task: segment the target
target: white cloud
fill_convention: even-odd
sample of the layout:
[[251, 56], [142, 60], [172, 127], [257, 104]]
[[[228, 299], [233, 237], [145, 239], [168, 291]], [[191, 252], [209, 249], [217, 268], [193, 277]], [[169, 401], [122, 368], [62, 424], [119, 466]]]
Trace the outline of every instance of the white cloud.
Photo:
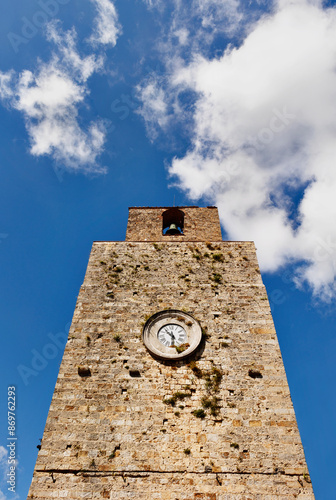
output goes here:
[[5, 447], [1, 446], [0, 447], [0, 481], [1, 485], [0, 496], [0, 500], [6, 500], [6, 496], [5, 495], [1, 490], [6, 487], [7, 476], [6, 475], [8, 471], [8, 466], [7, 459], [8, 453]]
[[158, 125], [163, 130], [168, 124], [168, 105], [166, 101], [166, 96], [164, 91], [160, 86], [159, 81], [152, 77], [145, 85], [138, 87], [138, 91], [139, 97], [143, 104], [139, 111], [145, 120], [146, 121], [147, 129], [152, 140], [157, 137], [157, 129]]
[[[85, 107], [85, 99], [89, 93], [88, 80], [92, 74], [103, 70], [104, 56], [92, 54], [82, 58], [76, 47], [76, 31], [73, 29], [65, 33], [61, 31], [57, 22], [51, 22], [47, 28], [47, 40], [56, 46], [48, 63], [39, 61], [35, 71], [24, 70], [19, 74], [12, 71], [4, 73], [0, 71], [0, 97], [4, 104], [23, 113], [30, 140], [30, 153], [36, 156], [48, 155], [52, 157], [60, 164], [72, 172], [102, 173], [107, 171], [96, 162], [103, 149], [106, 132], [102, 120], [97, 120], [84, 127], [81, 122], [79, 112], [81, 107]], [[115, 6], [110, 0], [89, 0], [96, 6], [97, 14], [94, 20], [94, 30], [90, 40], [92, 45], [114, 46], [121, 31]]]
[[0, 445], [0, 463], [2, 467], [7, 459], [7, 455], [8, 453], [5, 447], [4, 447]]
[[[193, 116], [195, 126], [190, 149], [184, 156], [173, 161], [169, 171], [192, 199], [204, 197], [219, 206], [222, 221], [231, 239], [255, 239], [262, 270], [273, 271], [290, 262], [297, 262], [297, 283], [308, 282], [315, 293], [327, 299], [335, 294], [336, 260], [336, 233], [335, 216], [336, 170], [334, 165], [336, 156], [336, 9], [322, 10], [321, 2], [304, 0], [282, 0], [273, 14], [261, 19], [248, 34], [239, 48], [229, 48], [221, 57], [210, 59], [195, 51], [191, 64], [183, 64], [180, 59], [170, 66], [169, 84], [165, 86], [166, 95], [174, 95], [173, 100], [183, 91], [192, 90], [198, 95]], [[297, 208], [298, 197], [301, 201]]]
[[[9, 498], [12, 500], [19, 500], [19, 494], [12, 492], [8, 493], [8, 488], [9, 486], [7, 482], [8, 478], [7, 474], [9, 473], [8, 457], [8, 453], [5, 447], [0, 446], [0, 500], [8, 500]], [[15, 460], [16, 474], [16, 479], [18, 472], [18, 460]], [[15, 464], [10, 464], [13, 465]]]
[[54, 54], [53, 61], [56, 65], [61, 64], [65, 71], [72, 75], [72, 77], [84, 82], [86, 82], [91, 75], [103, 67], [103, 57], [92, 54], [83, 58], [79, 54], [76, 47], [76, 40], [77, 36], [74, 28], [68, 32], [64, 33], [60, 30], [57, 22], [51, 23], [50, 22], [47, 27], [47, 36], [48, 40], [56, 45], [59, 57]]
[[143, 0], [146, 5], [150, 8], [160, 8], [163, 4], [163, 0]]
[[[171, 76], [176, 74], [180, 68], [189, 63], [195, 54], [205, 57], [213, 50], [217, 38], [222, 39], [223, 35], [231, 39], [238, 38], [245, 32], [260, 14], [260, 7], [251, 8], [251, 1], [248, 6], [241, 0], [194, 0], [190, 1], [180, 0], [168, 0], [164, 2], [160, 0], [143, 0], [150, 9], [157, 9], [156, 22], [161, 23], [161, 34], [153, 50], [159, 53], [162, 62], [165, 66], [167, 75]], [[164, 129], [175, 122], [177, 117], [181, 112], [190, 119], [190, 113], [183, 105], [175, 92], [170, 92], [170, 82], [166, 81], [166, 75], [153, 73], [138, 86], [138, 94], [143, 103], [140, 113], [144, 118], [149, 135], [153, 141], [158, 135], [158, 125]], [[267, 3], [270, 9], [274, 1], [273, 0]], [[160, 106], [157, 105], [159, 97]]]
[[1, 73], [0, 71], [0, 96], [2, 99], [6, 99], [10, 97], [11, 97], [12, 93], [11, 85], [11, 81], [13, 73], [14, 72], [10, 71], [7, 73]]
[[95, 27], [93, 35], [91, 37], [91, 42], [94, 44], [101, 44], [106, 45], [110, 44], [115, 47], [117, 41], [117, 37], [121, 34], [121, 29], [120, 25], [118, 21], [118, 17], [116, 9], [113, 3], [109, 0], [91, 0], [91, 2], [95, 4], [98, 13], [97, 17], [95, 21]]
[[[193, 0], [192, 7], [193, 11], [198, 13], [201, 18], [203, 27], [211, 28], [217, 30], [232, 32], [234, 31], [242, 20], [243, 16], [240, 10], [240, 4], [239, 0], [226, 0], [224, 3], [223, 0]], [[219, 20], [224, 21], [224, 25], [220, 26]]]
[[75, 31], [62, 33], [58, 30], [56, 24], [51, 24], [48, 33], [49, 40], [57, 46], [49, 62], [44, 63], [40, 62], [35, 72], [26, 70], [19, 74], [12, 72], [0, 73], [0, 95], [3, 100], [15, 109], [23, 113], [31, 144], [30, 153], [36, 156], [49, 155], [72, 171], [84, 171], [94, 173], [99, 173], [105, 170], [97, 164], [96, 159], [102, 151], [105, 137], [105, 132], [102, 124], [98, 121], [92, 123], [86, 128], [81, 127], [78, 112], [79, 106], [84, 104], [85, 98], [88, 94], [87, 80], [95, 72], [100, 70], [103, 62], [102, 58], [91, 55], [83, 58], [76, 52]]
[[[233, 35], [244, 24], [249, 22], [248, 18], [244, 17], [242, 8], [239, 0], [193, 0], [189, 1], [179, 0], [143, 0], [151, 11], [155, 8], [164, 16], [161, 20], [162, 34], [162, 39], [159, 45], [169, 57], [174, 53], [176, 56], [180, 49], [188, 46], [194, 50], [196, 46], [200, 50], [209, 47], [217, 34], [222, 34]], [[188, 36], [190, 32], [193, 36]]]

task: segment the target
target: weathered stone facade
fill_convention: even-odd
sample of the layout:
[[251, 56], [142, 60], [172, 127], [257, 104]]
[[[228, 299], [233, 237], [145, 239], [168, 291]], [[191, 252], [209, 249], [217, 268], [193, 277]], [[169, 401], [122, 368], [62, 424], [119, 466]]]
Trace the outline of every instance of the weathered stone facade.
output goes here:
[[[161, 209], [132, 209], [126, 242], [96, 242], [93, 246], [84, 282], [81, 288], [42, 441], [28, 498], [42, 499], [57, 498], [77, 499], [98, 498], [146, 500], [191, 500], [314, 499], [282, 360], [265, 289], [261, 280], [253, 242], [219, 242], [220, 228], [217, 209], [186, 208], [185, 242], [182, 235], [162, 237]], [[204, 340], [196, 356], [186, 361], [165, 362], [154, 359], [147, 351], [142, 340], [143, 325], [152, 314], [167, 309], [185, 310], [198, 320], [203, 328]], [[206, 241], [195, 227], [199, 239], [195, 243], [188, 227], [188, 211], [197, 227], [197, 213], [212, 215], [202, 226], [207, 235]], [[149, 221], [157, 240], [143, 242], [147, 233], [135, 234], [141, 218], [140, 232]]]
[[168, 207], [164, 208], [157, 207], [153, 208], [149, 207], [131, 207], [129, 210], [129, 216], [126, 235], [126, 241], [146, 241], [163, 242], [172, 241], [176, 242], [189, 241], [222, 241], [221, 230], [218, 217], [218, 212], [216, 207], [178, 207], [184, 213], [184, 234], [171, 236], [162, 234], [162, 215]]

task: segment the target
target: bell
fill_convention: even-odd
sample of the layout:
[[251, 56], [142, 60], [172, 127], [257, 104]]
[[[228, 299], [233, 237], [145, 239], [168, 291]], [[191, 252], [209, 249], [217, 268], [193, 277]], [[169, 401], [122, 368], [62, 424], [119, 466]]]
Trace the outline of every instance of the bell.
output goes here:
[[173, 235], [180, 234], [180, 232], [177, 227], [176, 224], [172, 223], [169, 228], [166, 233], [168, 235]]

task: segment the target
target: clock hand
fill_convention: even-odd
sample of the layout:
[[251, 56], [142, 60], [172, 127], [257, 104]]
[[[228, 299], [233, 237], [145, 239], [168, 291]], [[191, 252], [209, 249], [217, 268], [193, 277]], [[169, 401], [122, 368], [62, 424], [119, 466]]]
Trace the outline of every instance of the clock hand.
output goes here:
[[169, 332], [168, 333], [172, 339], [172, 344], [176, 343], [175, 342], [175, 337], [172, 332], [167, 331]]

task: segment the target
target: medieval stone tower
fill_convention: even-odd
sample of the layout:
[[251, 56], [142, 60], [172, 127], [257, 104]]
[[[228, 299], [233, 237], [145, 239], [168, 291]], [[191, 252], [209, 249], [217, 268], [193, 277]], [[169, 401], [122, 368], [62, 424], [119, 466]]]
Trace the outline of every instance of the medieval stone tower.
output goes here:
[[217, 208], [180, 207], [176, 208], [130, 208], [126, 242], [94, 242], [84, 282], [81, 288], [42, 441], [28, 498], [40, 499], [63, 498], [73, 500], [109, 498], [115, 500], [233, 500], [310, 499], [314, 498], [269, 305], [252, 242], [222, 242]]

